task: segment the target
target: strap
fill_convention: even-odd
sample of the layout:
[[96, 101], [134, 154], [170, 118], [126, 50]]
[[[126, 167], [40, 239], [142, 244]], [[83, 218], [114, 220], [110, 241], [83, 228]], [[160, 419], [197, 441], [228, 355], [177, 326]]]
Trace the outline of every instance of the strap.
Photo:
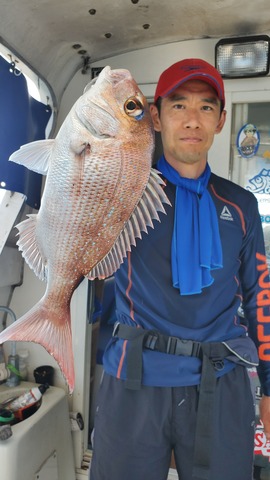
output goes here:
[[136, 390], [140, 389], [141, 385], [142, 375], [142, 355], [143, 345], [145, 337], [149, 335], [149, 331], [144, 329], [131, 327], [127, 325], [121, 324], [118, 322], [114, 325], [113, 335], [127, 340], [131, 340], [127, 356], [127, 378], [125, 382], [125, 388], [129, 389]]
[[210, 353], [205, 351], [204, 345], [202, 346], [203, 352], [202, 369], [200, 389], [197, 416], [193, 463], [192, 480], [208, 480], [209, 476], [210, 461], [211, 455], [211, 441], [213, 426], [213, 415], [215, 395], [216, 379], [215, 368], [208, 355]]

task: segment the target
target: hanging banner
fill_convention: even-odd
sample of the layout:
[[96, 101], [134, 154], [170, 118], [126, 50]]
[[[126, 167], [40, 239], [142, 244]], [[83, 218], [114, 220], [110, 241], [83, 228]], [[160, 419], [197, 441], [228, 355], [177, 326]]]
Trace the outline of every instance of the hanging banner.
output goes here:
[[0, 56], [0, 103], [1, 107], [0, 112], [0, 188], [25, 194], [27, 198], [26, 203], [33, 208], [38, 209], [40, 204], [42, 180], [42, 176], [8, 160], [11, 154], [15, 151], [19, 149], [21, 145], [37, 140], [45, 138], [45, 131], [52, 112], [50, 106], [45, 105], [32, 98], [29, 94], [25, 77], [17, 71], [12, 71], [9, 64], [4, 58]]

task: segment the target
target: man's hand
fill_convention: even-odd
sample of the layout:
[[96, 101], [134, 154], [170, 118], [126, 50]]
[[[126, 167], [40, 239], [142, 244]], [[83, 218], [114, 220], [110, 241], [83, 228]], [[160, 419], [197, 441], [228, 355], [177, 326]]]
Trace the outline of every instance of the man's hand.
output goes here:
[[263, 423], [264, 427], [264, 432], [267, 440], [270, 440], [270, 396], [266, 396], [264, 394], [260, 402], [260, 418]]

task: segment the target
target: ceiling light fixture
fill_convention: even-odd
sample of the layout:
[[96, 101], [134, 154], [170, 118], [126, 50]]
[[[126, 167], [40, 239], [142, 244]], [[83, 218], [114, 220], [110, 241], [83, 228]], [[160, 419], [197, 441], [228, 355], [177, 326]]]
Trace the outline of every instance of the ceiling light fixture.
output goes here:
[[238, 38], [224, 39], [220, 40], [216, 45], [215, 50], [215, 65], [220, 74], [225, 78], [239, 78], [263, 76], [269, 74], [269, 50], [270, 38], [266, 35], [259, 35], [261, 36], [242, 37]]

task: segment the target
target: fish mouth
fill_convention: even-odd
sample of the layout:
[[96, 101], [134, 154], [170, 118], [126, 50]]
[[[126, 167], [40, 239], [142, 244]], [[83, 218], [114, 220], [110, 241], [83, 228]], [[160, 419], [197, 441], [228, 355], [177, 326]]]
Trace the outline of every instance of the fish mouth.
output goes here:
[[131, 74], [128, 70], [124, 69], [113, 69], [113, 70], [109, 67], [105, 67], [102, 72], [107, 81], [111, 82], [110, 83], [115, 85], [120, 83], [120, 82], [133, 79]]
[[[101, 139], [107, 139], [112, 138], [116, 135], [109, 132], [101, 132], [98, 126], [98, 122], [95, 122], [95, 118], [99, 117], [103, 118], [106, 117], [106, 124], [114, 125], [116, 123], [116, 119], [113, 111], [109, 112], [109, 107], [106, 103], [106, 108], [102, 106], [103, 105], [96, 101], [92, 98], [88, 100], [90, 105], [90, 109], [94, 110], [95, 114], [93, 117], [93, 121], [89, 120], [89, 115], [87, 111], [87, 107], [81, 110], [75, 110], [76, 116], [79, 122], [88, 130], [90, 134], [96, 138]], [[84, 90], [83, 95], [94, 87], [97, 83], [101, 83], [105, 79], [110, 82], [112, 71], [110, 67], [106, 66], [97, 77], [93, 78], [86, 86]], [[115, 129], [113, 128], [113, 133]]]
[[97, 81], [98, 77], [96, 77], [92, 79], [85, 87], [83, 93], [84, 95]]

